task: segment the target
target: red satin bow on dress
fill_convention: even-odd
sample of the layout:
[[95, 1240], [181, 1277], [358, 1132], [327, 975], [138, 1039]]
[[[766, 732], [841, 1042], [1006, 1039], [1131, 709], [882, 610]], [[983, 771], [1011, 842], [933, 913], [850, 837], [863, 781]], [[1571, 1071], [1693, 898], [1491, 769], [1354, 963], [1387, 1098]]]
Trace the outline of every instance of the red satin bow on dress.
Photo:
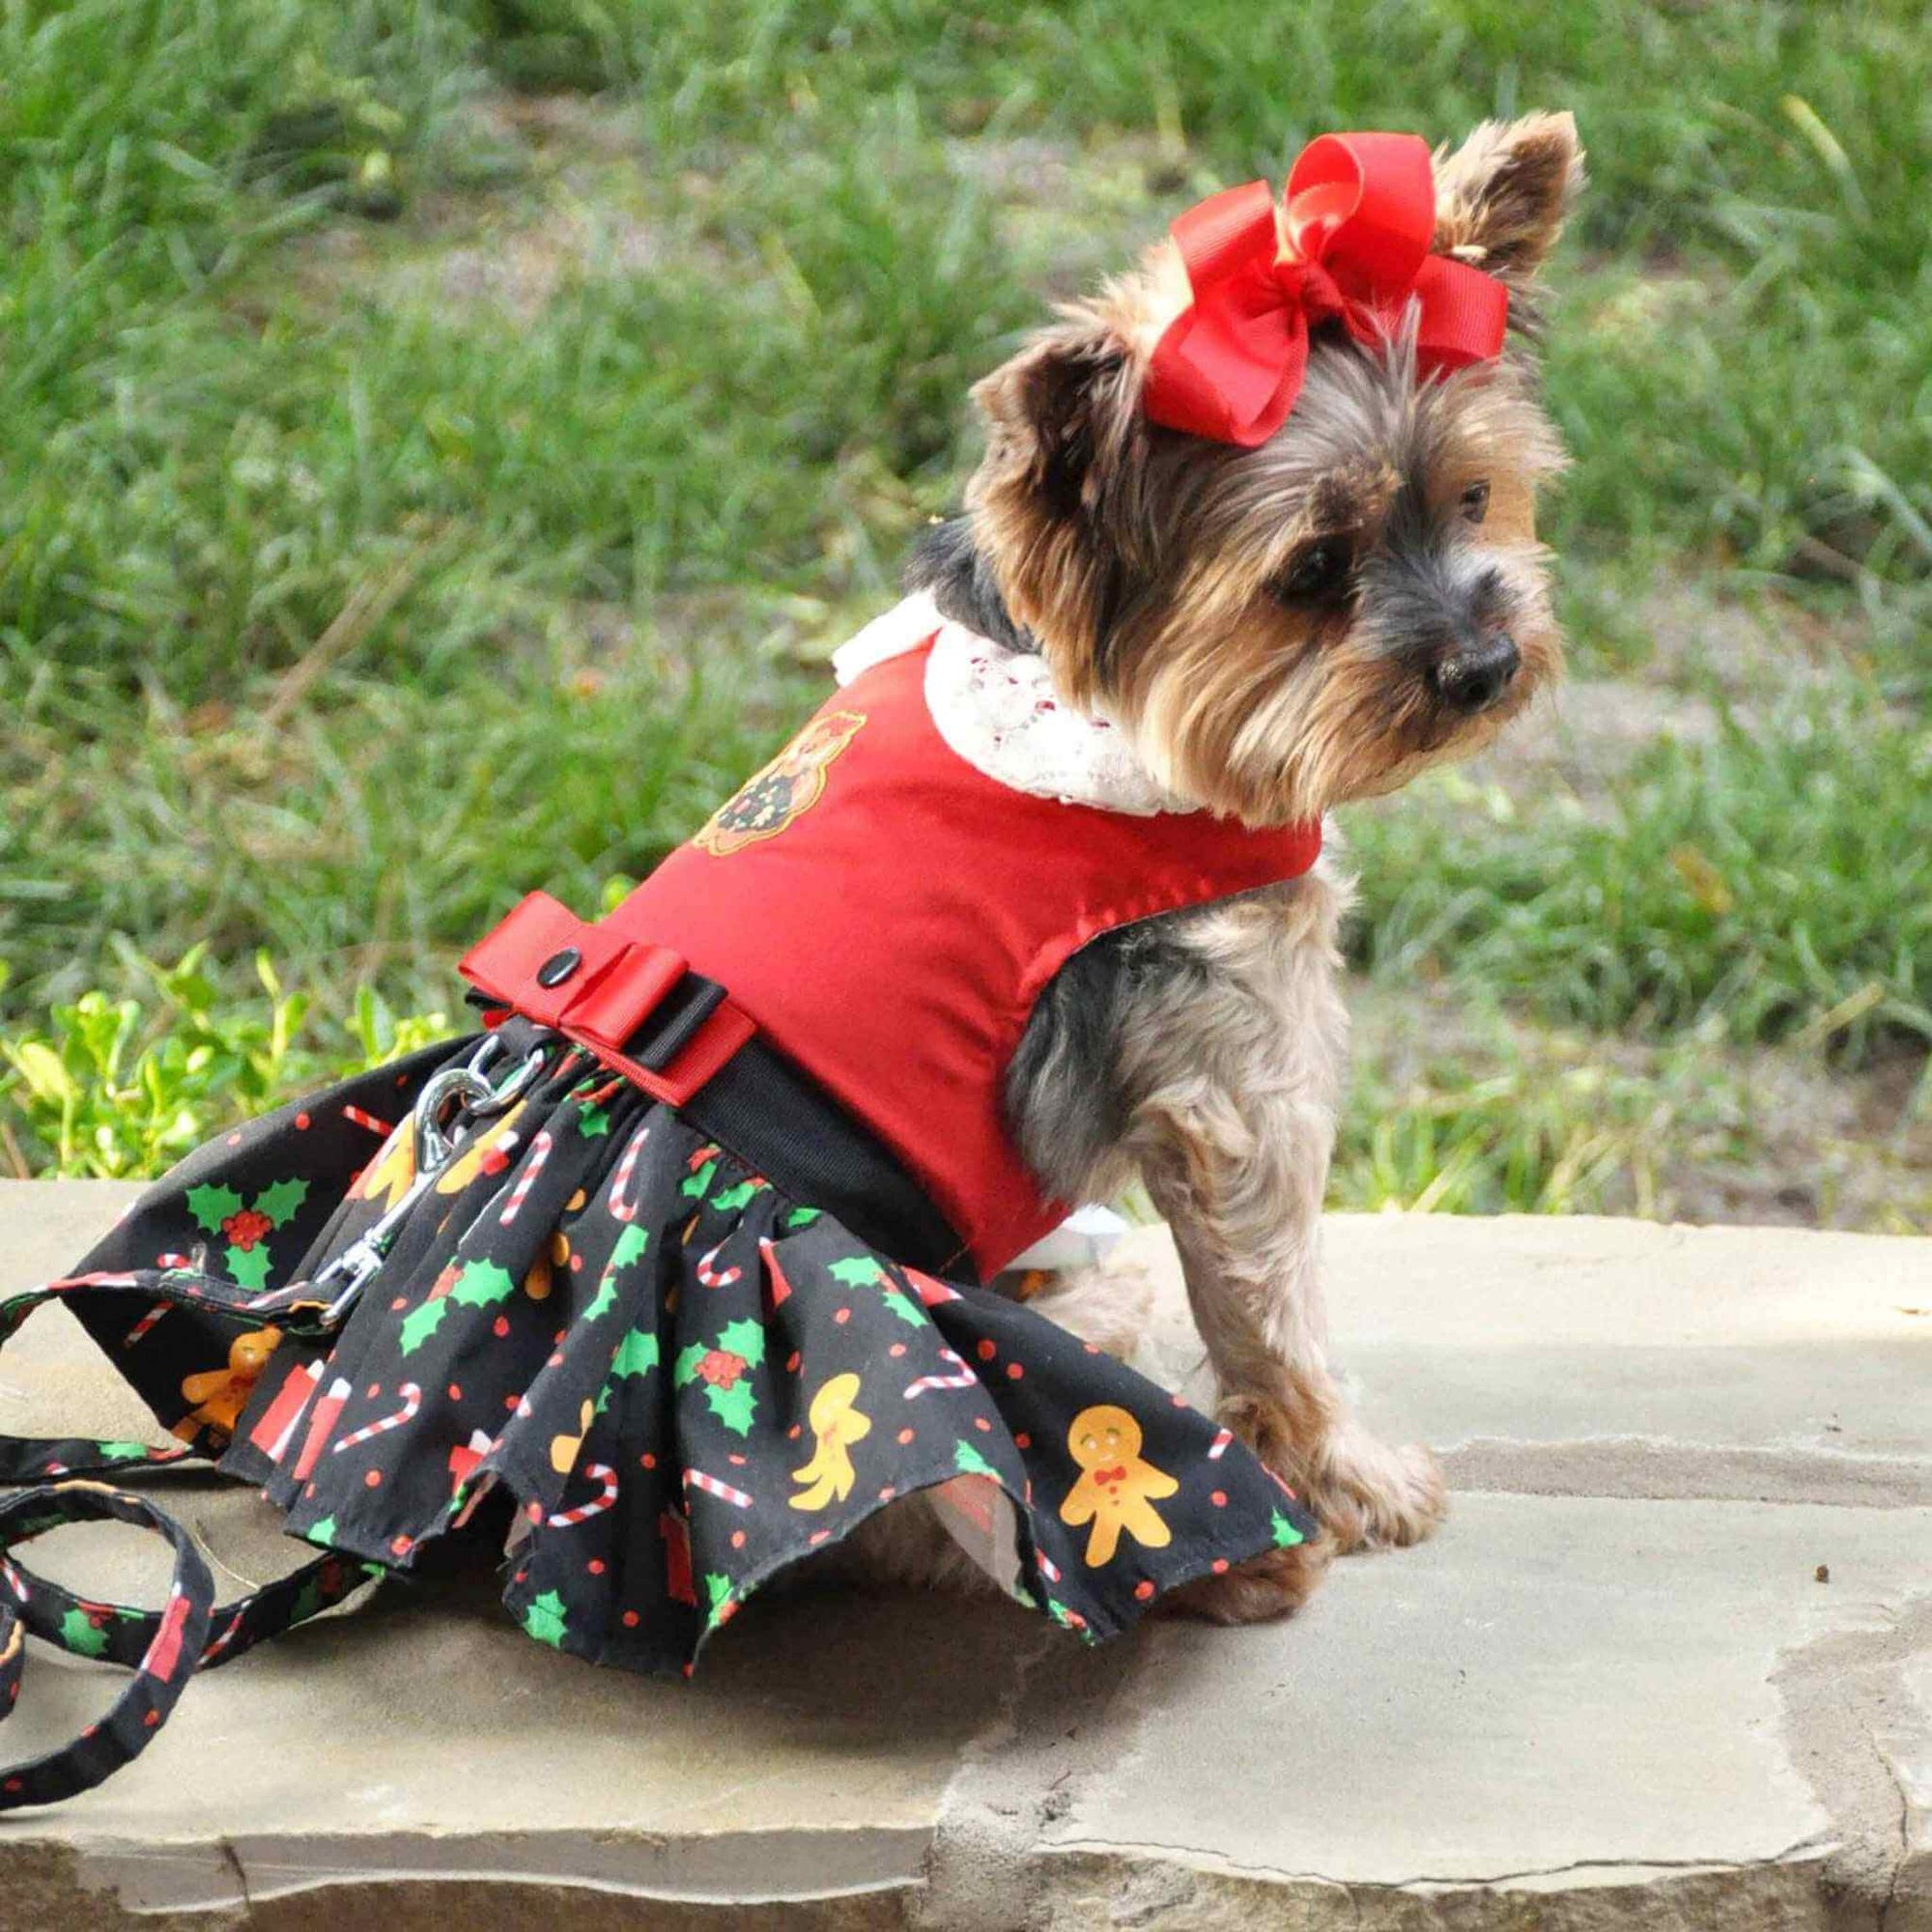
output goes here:
[[1285, 260], [1272, 190], [1264, 180], [1223, 191], [1199, 204], [1171, 224], [1193, 291], [1193, 302], [1165, 331], [1152, 353], [1143, 400], [1147, 415], [1164, 426], [1252, 448], [1266, 440], [1288, 416], [1301, 389], [1312, 324], [1336, 318], [1365, 346], [1395, 332], [1411, 298], [1418, 304], [1417, 356], [1424, 371], [1452, 369], [1497, 356], [1504, 341], [1508, 298], [1503, 283], [1465, 264], [1429, 252], [1436, 210], [1428, 144], [1414, 135], [1370, 132], [1322, 135], [1303, 149], [1287, 181]]

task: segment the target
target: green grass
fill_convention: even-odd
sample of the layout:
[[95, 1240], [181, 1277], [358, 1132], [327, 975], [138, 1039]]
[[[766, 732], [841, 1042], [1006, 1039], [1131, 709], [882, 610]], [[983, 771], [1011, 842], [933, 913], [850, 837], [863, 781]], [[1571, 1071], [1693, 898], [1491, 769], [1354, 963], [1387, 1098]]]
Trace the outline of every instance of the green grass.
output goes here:
[[[1512, 1031], [1461, 1060], [1398, 1083], [1371, 1064], [1337, 1181], [1346, 1201], [1668, 1208], [1642, 1171], [1705, 1146], [1675, 1053], [1825, 1052], [1846, 1081], [1925, 1050], [1932, 796], [1923, 713], [1932, 675], [1932, 49], [1917, 6], [1424, 4], [944, 6], [935, 1], [359, 0], [327, 9], [282, 0], [0, 0], [0, 1116], [24, 1166], [152, 1165], [230, 1104], [207, 1066], [252, 1065], [242, 1101], [377, 1051], [369, 1012], [446, 1009], [452, 954], [519, 892], [539, 882], [581, 904], [654, 863], [811, 699], [814, 653], [887, 597], [909, 535], [954, 498], [973, 448], [962, 397], [1044, 304], [1122, 258], [1197, 191], [1285, 164], [1322, 127], [1398, 125], [1448, 136], [1484, 114], [1572, 105], [1592, 154], [1593, 191], [1560, 267], [1548, 395], [1577, 460], [1548, 521], [1581, 668], [1705, 683], [1695, 651], [1653, 654], [1634, 598], [1662, 576], [1753, 601], [1766, 624], [1750, 721], [1701, 751], [1661, 746], [1598, 796], [1503, 794], [1451, 776], [1349, 818], [1365, 883], [1356, 958], [1379, 989], [1462, 989], [1577, 1047], [1560, 1077]], [[254, 959], [264, 948], [310, 1003], [270, 1054]], [[198, 1020], [139, 964], [197, 949]], [[36, 1042], [66, 1065], [80, 1100], [33, 1090], [20, 1050]], [[480, 298], [450, 278], [457, 245], [504, 280]], [[122, 1103], [145, 1040], [161, 1100]], [[208, 1047], [201, 1073], [165, 1059], [172, 1026]], [[1662, 1055], [1633, 1070], [1586, 1045], [1593, 1037]], [[1605, 1112], [1623, 1123], [1611, 1153], [1577, 1151]]]

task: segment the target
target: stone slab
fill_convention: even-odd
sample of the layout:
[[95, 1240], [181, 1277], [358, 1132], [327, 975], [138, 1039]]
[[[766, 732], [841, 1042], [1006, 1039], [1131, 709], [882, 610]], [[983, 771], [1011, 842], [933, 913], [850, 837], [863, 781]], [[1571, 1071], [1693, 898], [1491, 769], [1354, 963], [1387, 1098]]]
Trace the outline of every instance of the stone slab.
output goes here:
[[[69, 1805], [0, 1821], [0, 1929], [78, 1926], [528, 1925], [1047, 1927], [1589, 1928], [1651, 1925], [1932, 1932], [1932, 1244], [1776, 1231], [1660, 1229], [1613, 1222], [1338, 1217], [1328, 1235], [1335, 1336], [1374, 1424], [1435, 1440], [1461, 1492], [1443, 1536], [1422, 1549], [1346, 1563], [1294, 1622], [1236, 1633], [1170, 1623], [1091, 1652], [1009, 1606], [923, 1598], [803, 1596], [750, 1605], [687, 1687], [596, 1671], [529, 1643], [502, 1615], [487, 1572], [393, 1588], [197, 1682], [166, 1734], [128, 1773]], [[39, 1315], [0, 1360], [0, 1428], [134, 1431], [113, 1377], [70, 1321]], [[103, 1185], [0, 1183], [0, 1291], [56, 1273], [76, 1259], [128, 1193]], [[178, 1482], [171, 1493], [225, 1566], [250, 1579], [302, 1557], [251, 1495]], [[105, 1702], [112, 1674], [40, 1653], [0, 1755], [51, 1740]], [[43, 1540], [46, 1566], [99, 1592], [156, 1595], [159, 1553], [130, 1532], [97, 1525]], [[1156, 1280], [1151, 1366], [1199, 1371], [1164, 1235], [1135, 1235], [1119, 1265]]]
[[[1331, 1216], [1324, 1233], [1328, 1298], [1337, 1362], [1382, 1431], [1436, 1445], [1457, 1487], [1509, 1492], [1932, 1506], [1932, 1241], [1777, 1229], [1664, 1226], [1589, 1217], [1420, 1217]], [[1150, 1367], [1171, 1378], [1197, 1372], [1201, 1353], [1179, 1303], [1166, 1293]], [[1147, 1229], [1123, 1242], [1115, 1264], [1173, 1278], [1172, 1247], [1163, 1230]]]

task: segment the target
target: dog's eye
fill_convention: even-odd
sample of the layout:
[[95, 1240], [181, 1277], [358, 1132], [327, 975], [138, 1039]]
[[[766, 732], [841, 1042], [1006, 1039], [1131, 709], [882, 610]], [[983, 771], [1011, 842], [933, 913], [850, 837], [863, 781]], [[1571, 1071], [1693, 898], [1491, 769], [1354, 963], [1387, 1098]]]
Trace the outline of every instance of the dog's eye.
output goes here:
[[1353, 570], [1354, 559], [1351, 546], [1346, 539], [1329, 537], [1313, 540], [1295, 551], [1274, 584], [1275, 594], [1285, 602], [1299, 603], [1333, 601], [1347, 589]]
[[1463, 493], [1460, 501], [1461, 512], [1464, 519], [1472, 525], [1481, 525], [1484, 521], [1489, 503], [1491, 487], [1488, 481], [1480, 480], [1470, 484]]

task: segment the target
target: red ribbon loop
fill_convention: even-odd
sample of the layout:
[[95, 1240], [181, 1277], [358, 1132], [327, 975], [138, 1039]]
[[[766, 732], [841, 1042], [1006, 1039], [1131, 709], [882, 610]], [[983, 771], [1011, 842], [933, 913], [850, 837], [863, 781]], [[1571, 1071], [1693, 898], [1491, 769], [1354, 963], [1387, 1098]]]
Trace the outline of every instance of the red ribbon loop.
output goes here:
[[1143, 401], [1148, 416], [1164, 426], [1251, 448], [1267, 440], [1288, 416], [1302, 387], [1311, 325], [1337, 319], [1365, 346], [1393, 334], [1411, 299], [1417, 306], [1417, 364], [1429, 374], [1495, 358], [1503, 347], [1508, 298], [1504, 284], [1463, 263], [1428, 252], [1435, 219], [1433, 169], [1428, 144], [1414, 135], [1370, 132], [1321, 135], [1301, 152], [1288, 179], [1286, 208], [1278, 212], [1269, 184], [1259, 181], [1210, 196], [1171, 224], [1194, 298], [1163, 334], [1151, 359]]

